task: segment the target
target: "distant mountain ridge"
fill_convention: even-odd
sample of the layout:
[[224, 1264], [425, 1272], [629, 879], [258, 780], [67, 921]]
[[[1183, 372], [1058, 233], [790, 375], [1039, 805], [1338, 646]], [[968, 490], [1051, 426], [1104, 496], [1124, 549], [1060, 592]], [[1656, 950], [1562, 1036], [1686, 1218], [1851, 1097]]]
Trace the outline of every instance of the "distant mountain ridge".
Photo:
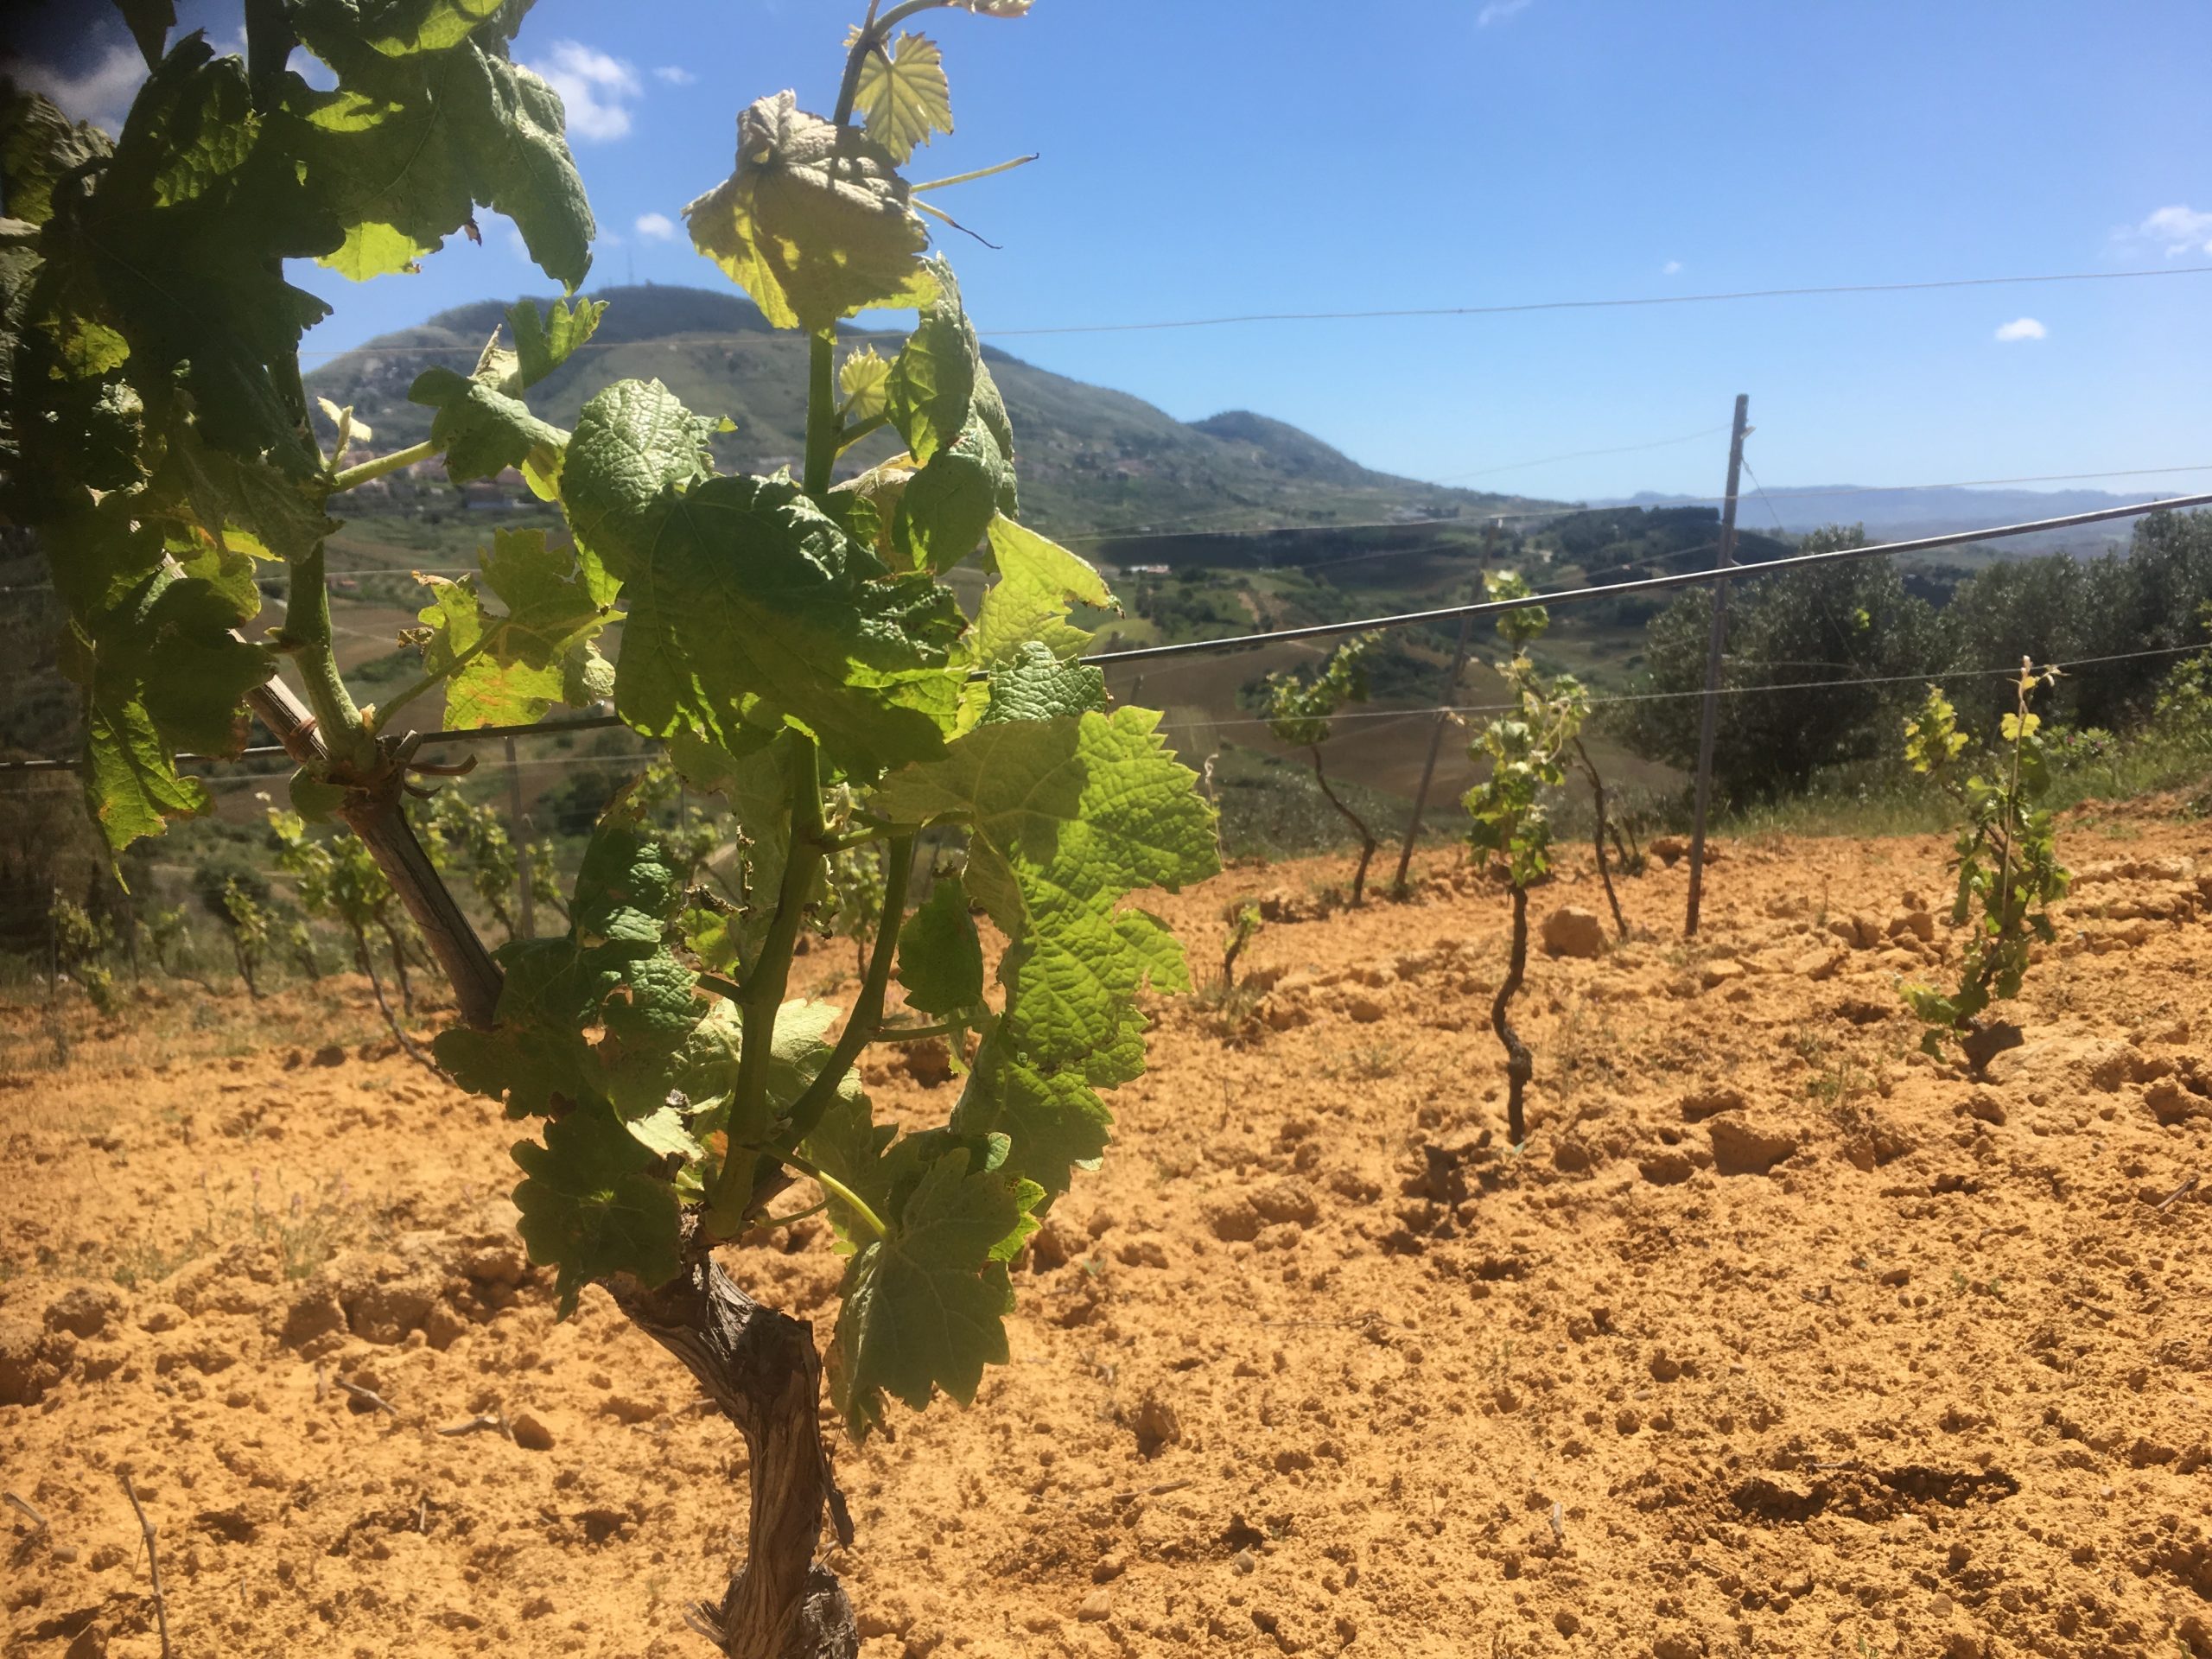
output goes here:
[[[985, 354], [1005, 397], [1015, 431], [1025, 520], [1064, 536], [1136, 532], [1172, 524], [1233, 530], [1281, 522], [1321, 524], [1401, 518], [1473, 517], [1549, 504], [1434, 485], [1370, 470], [1300, 429], [1257, 414], [1236, 410], [1185, 423], [1136, 397], [1059, 376], [988, 346]], [[734, 293], [656, 285], [600, 290], [609, 306], [592, 341], [529, 395], [537, 413], [569, 427], [590, 395], [626, 378], [658, 378], [697, 414], [730, 416], [736, 429], [716, 442], [723, 467], [755, 472], [796, 462], [804, 448], [806, 348], [798, 335], [772, 329], [750, 302]], [[397, 448], [427, 437], [432, 411], [406, 400], [414, 377], [435, 364], [467, 372], [504, 317], [508, 302], [484, 301], [448, 310], [345, 353], [308, 377], [309, 391], [353, 409], [375, 429], [378, 449]], [[880, 435], [847, 453], [852, 466], [872, 464], [897, 448], [889, 435]]]

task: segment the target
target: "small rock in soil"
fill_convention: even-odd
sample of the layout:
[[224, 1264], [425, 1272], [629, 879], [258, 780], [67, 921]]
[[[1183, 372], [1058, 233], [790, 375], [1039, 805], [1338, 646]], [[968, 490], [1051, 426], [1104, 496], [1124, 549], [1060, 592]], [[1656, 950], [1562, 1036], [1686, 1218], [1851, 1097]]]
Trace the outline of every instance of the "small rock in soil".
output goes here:
[[1594, 912], [1579, 906], [1565, 906], [1549, 914], [1542, 924], [1541, 937], [1545, 950], [1554, 957], [1588, 959], [1601, 956], [1605, 949], [1605, 935], [1602, 922]]

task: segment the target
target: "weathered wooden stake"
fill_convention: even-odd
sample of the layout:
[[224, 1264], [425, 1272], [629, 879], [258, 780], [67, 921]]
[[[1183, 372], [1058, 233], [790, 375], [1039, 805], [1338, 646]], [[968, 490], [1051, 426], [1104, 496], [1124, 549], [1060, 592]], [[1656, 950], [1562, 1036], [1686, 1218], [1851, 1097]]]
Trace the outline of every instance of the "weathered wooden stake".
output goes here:
[[[1705, 845], [1717, 732], [1717, 715], [1726, 634], [1726, 581], [1713, 584], [1707, 677], [1701, 710], [1685, 938], [1694, 938], [1698, 929], [1702, 892]], [[1724, 569], [1732, 567], [1736, 540], [1736, 516], [1745, 439], [1747, 434], [1748, 394], [1739, 394], [1736, 401], [1717, 568]]]

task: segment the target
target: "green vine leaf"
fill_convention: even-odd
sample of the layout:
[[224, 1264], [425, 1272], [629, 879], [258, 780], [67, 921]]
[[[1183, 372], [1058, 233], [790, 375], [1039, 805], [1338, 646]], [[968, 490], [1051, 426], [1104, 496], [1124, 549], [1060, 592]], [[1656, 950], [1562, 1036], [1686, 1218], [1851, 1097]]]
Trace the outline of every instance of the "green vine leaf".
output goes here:
[[432, 1046], [440, 1063], [462, 1088], [505, 1103], [509, 1116], [558, 1115], [569, 1103], [604, 1099], [658, 1147], [666, 1146], [665, 1128], [656, 1118], [695, 1055], [686, 1056], [693, 1035], [709, 1008], [696, 994], [696, 977], [673, 955], [674, 920], [683, 902], [682, 878], [660, 834], [644, 823], [637, 804], [624, 798], [607, 810], [587, 848], [569, 908], [570, 926], [565, 938], [513, 941], [495, 953], [505, 974], [494, 1027], [487, 1032], [457, 1027], [439, 1033]]
[[[939, 1389], [963, 1405], [972, 1402], [986, 1364], [1007, 1363], [1008, 1351], [1003, 1320], [1014, 1304], [1005, 1261], [1034, 1227], [1029, 1214], [1042, 1195], [1039, 1189], [1001, 1171], [975, 1168], [976, 1154], [957, 1147], [924, 1165], [900, 1203], [860, 1169], [847, 1171], [879, 1205], [888, 1234], [858, 1250], [847, 1268], [841, 1312], [825, 1363], [832, 1395], [856, 1441], [882, 1422], [887, 1394], [918, 1410]], [[886, 1162], [898, 1160], [903, 1142], [892, 1149]]]
[[597, 550], [613, 549], [616, 558], [651, 545], [647, 520], [661, 511], [663, 491], [687, 486], [712, 473], [712, 459], [707, 446], [713, 423], [694, 415], [659, 381], [624, 380], [605, 389], [584, 404], [565, 459], [561, 495], [564, 512], [581, 544]]
[[274, 658], [234, 634], [243, 605], [258, 606], [258, 593], [180, 573], [162, 563], [163, 543], [155, 528], [127, 519], [117, 504], [44, 527], [59, 590], [73, 612], [60, 655], [62, 671], [83, 689], [88, 730], [85, 785], [88, 806], [113, 851], [164, 829], [166, 818], [202, 815], [211, 805], [205, 786], [176, 773], [174, 757], [180, 751], [234, 755], [245, 741], [245, 696], [274, 673]]
[[167, 33], [176, 25], [173, 0], [115, 0], [149, 69], [158, 67], [164, 54]]
[[1010, 721], [1039, 722], [1089, 711], [1105, 711], [1108, 699], [1103, 671], [1090, 664], [1059, 659], [1042, 643], [1031, 641], [1011, 660], [994, 667], [988, 680], [988, 698], [977, 724]]
[[343, 228], [343, 239], [322, 261], [354, 281], [411, 268], [455, 232], [474, 226], [474, 207], [480, 202], [512, 218], [538, 267], [575, 292], [588, 274], [595, 226], [564, 132], [564, 113], [558, 96], [540, 76], [507, 60], [505, 41], [519, 11], [480, 0], [456, 0], [376, 10], [372, 20], [343, 0], [306, 7], [296, 22], [303, 43], [340, 73], [337, 89], [320, 93], [293, 76], [286, 105], [296, 125], [302, 168], [320, 200]]
[[904, 563], [893, 545], [890, 533], [900, 497], [916, 473], [912, 455], [902, 453], [833, 487], [824, 506], [853, 540], [871, 550], [889, 566]]
[[843, 399], [842, 414], [847, 422], [856, 424], [869, 421], [887, 412], [887, 388], [891, 365], [870, 346], [865, 345], [847, 356], [840, 365], [838, 385]]
[[65, 176], [111, 155], [112, 145], [106, 134], [86, 124], [73, 123], [44, 97], [23, 91], [11, 81], [0, 84], [0, 177], [6, 179], [7, 212], [10, 217], [35, 226], [45, 225], [52, 215], [54, 187]]
[[204, 787], [177, 779], [172, 756], [181, 749], [214, 754], [235, 753], [245, 745], [245, 695], [272, 676], [273, 659], [231, 634], [236, 605], [203, 579], [156, 575], [96, 623], [72, 670], [86, 675], [92, 717], [88, 787], [96, 817], [116, 850], [162, 828], [158, 817], [203, 813], [208, 803]]
[[526, 1177], [513, 1189], [512, 1198], [521, 1214], [518, 1227], [533, 1262], [556, 1268], [560, 1315], [573, 1314], [583, 1285], [612, 1273], [630, 1273], [649, 1287], [664, 1283], [681, 1270], [679, 1211], [674, 1187], [657, 1173], [659, 1159], [632, 1135], [604, 1103], [587, 1101], [546, 1126], [543, 1143], [516, 1142], [511, 1154]]
[[[801, 1147], [804, 1157], [865, 1205], [879, 1222], [897, 1211], [899, 1190], [911, 1191], [918, 1178], [926, 1142], [921, 1135], [899, 1140], [896, 1126], [876, 1124], [866, 1098], [850, 1095], [832, 1103]], [[833, 1189], [824, 1186], [827, 1212], [836, 1234], [840, 1254], [853, 1256], [876, 1234], [852, 1204]]]
[[313, 465], [299, 442], [306, 411], [283, 392], [302, 333], [329, 313], [323, 302], [283, 281], [283, 259], [320, 257], [338, 247], [343, 233], [301, 174], [283, 137], [254, 111], [243, 65], [234, 58], [216, 58], [204, 39], [189, 35], [172, 50], [141, 90], [96, 190], [73, 195], [46, 228], [50, 246], [57, 233], [105, 302], [107, 321], [130, 345], [132, 382], [145, 396], [175, 373], [193, 396], [200, 429], [212, 445], [244, 456], [268, 452], [301, 474]]
[[918, 146], [929, 143], [934, 133], [951, 134], [954, 130], [948, 86], [939, 48], [925, 35], [904, 32], [888, 47], [879, 41], [863, 60], [857, 84], [855, 108], [862, 116], [868, 136], [880, 144], [894, 163], [904, 165]]
[[1002, 515], [990, 523], [988, 540], [1000, 574], [983, 597], [969, 644], [972, 659], [987, 667], [1022, 660], [1029, 645], [1041, 645], [1058, 659], [1072, 658], [1089, 645], [1093, 634], [1067, 621], [1075, 605], [1120, 613], [1120, 607], [1101, 575], [1084, 559]]
[[431, 1046], [440, 1065], [460, 1088], [504, 1103], [511, 1117], [548, 1114], [563, 1102], [590, 1097], [598, 1091], [598, 1077], [582, 1033], [597, 1027], [605, 1001], [620, 988], [630, 951], [580, 949], [573, 931], [566, 938], [515, 941], [494, 952], [504, 975], [494, 1027], [487, 1032], [459, 1026], [437, 1033]]
[[925, 262], [931, 272], [936, 290], [888, 372], [887, 411], [918, 463], [926, 464], [940, 449], [955, 442], [976, 415], [979, 386], [989, 378], [982, 360], [980, 342], [963, 306], [959, 289], [948, 264], [939, 258]]
[[251, 544], [243, 536], [226, 546], [194, 528], [188, 535], [168, 542], [168, 551], [181, 575], [204, 582], [229, 613], [241, 622], [251, 620], [260, 609], [261, 596], [256, 579], [253, 557], [245, 550]]
[[607, 301], [580, 300], [571, 305], [556, 300], [542, 316], [536, 304], [525, 300], [518, 302], [508, 312], [508, 325], [515, 338], [518, 387], [525, 390], [549, 377], [593, 336], [607, 308]]
[[258, 557], [289, 562], [309, 554], [338, 528], [314, 490], [262, 458], [234, 456], [208, 446], [194, 423], [174, 429], [159, 470], [141, 505], [149, 509], [168, 505], [182, 528], [194, 529], [211, 540]]
[[[1130, 1080], [1141, 1071], [1145, 1021], [1137, 996], [1148, 985], [1172, 991], [1188, 982], [1179, 946], [1161, 922], [1125, 902], [1141, 887], [1179, 888], [1218, 870], [1214, 814], [1157, 734], [1158, 715], [1127, 708], [1043, 721], [987, 723], [952, 743], [944, 761], [894, 773], [879, 790], [878, 810], [900, 823], [962, 822], [970, 829], [967, 888], [1009, 940], [997, 974], [1007, 996], [1003, 1014], [983, 1049], [953, 1121], [963, 1135], [1004, 1130], [1014, 1139], [1009, 1165], [1055, 1194], [1066, 1188], [1070, 1163], [1096, 1157], [1105, 1116], [1090, 1090]], [[1065, 1159], [1069, 1144], [1095, 1146], [1080, 1160]], [[1027, 1121], [1008, 1121], [1019, 1103]]]
[[213, 810], [213, 796], [197, 779], [181, 776], [175, 768], [173, 746], [165, 743], [142, 699], [109, 696], [87, 710], [87, 738], [83, 779], [87, 807], [112, 852], [119, 853], [138, 838], [162, 834], [168, 819], [204, 816]]
[[[622, 582], [627, 607], [624, 664], [616, 684], [617, 710], [639, 730], [659, 736], [686, 728], [734, 754], [789, 721], [816, 735], [841, 767], [869, 777], [890, 766], [936, 754], [958, 715], [962, 677], [946, 664], [963, 622], [949, 591], [921, 577], [891, 577], [871, 553], [855, 544], [787, 478], [719, 477], [681, 493], [669, 485], [641, 512], [608, 514], [594, 522], [590, 543]], [[601, 448], [577, 446], [569, 454], [575, 489], [592, 499], [634, 494], [624, 480], [601, 476]], [[626, 470], [636, 454], [626, 447], [612, 455]]]
[[697, 992], [697, 976], [665, 949], [658, 949], [627, 968], [620, 992], [608, 1000], [602, 1012], [604, 1035], [595, 1056], [608, 1097], [626, 1121], [639, 1126], [639, 1139], [659, 1151], [668, 1149], [668, 1138], [651, 1127], [667, 1114], [672, 1090], [678, 1090], [684, 1078], [684, 1053], [688, 1043], [702, 1022], [706, 1008]]
[[517, 467], [540, 499], [557, 499], [563, 457], [570, 435], [533, 415], [525, 404], [481, 378], [464, 378], [451, 370], [435, 366], [419, 374], [408, 391], [410, 401], [435, 409], [430, 436], [443, 450], [448, 477], [455, 483], [496, 478], [505, 467]]
[[[495, 531], [493, 544], [481, 556], [481, 575], [453, 581], [431, 575], [420, 578], [435, 595], [418, 618], [429, 632], [423, 645], [425, 673], [445, 677], [446, 724], [461, 728], [536, 722], [554, 705], [572, 702], [571, 690], [594, 689], [593, 639], [612, 621], [615, 585], [590, 555], [549, 548], [543, 531]], [[486, 588], [505, 606], [505, 614], [485, 609], [482, 591]]]
[[961, 1124], [987, 1122], [1016, 1149], [1023, 1172], [1052, 1198], [1068, 1189], [1074, 1171], [1097, 1169], [1112, 1140], [1113, 1116], [1092, 1080], [1079, 1067], [1035, 1064], [1015, 1052], [1010, 1041], [988, 1041], [981, 1046], [957, 1116]]
[[773, 326], [820, 334], [863, 308], [919, 306], [929, 302], [934, 283], [918, 257], [927, 246], [926, 227], [908, 205], [908, 192], [892, 156], [872, 139], [799, 111], [793, 92], [760, 99], [740, 114], [736, 167], [730, 179], [683, 209], [696, 246], [751, 296]]
[[983, 960], [979, 934], [969, 912], [965, 884], [956, 876], [938, 880], [928, 900], [906, 920], [899, 935], [897, 979], [906, 993], [906, 1005], [922, 1013], [944, 1016], [977, 1007], [983, 1002]]
[[899, 496], [893, 519], [892, 543], [908, 567], [939, 575], [973, 554], [992, 523], [1001, 515], [1019, 511], [1013, 464], [988, 426], [972, 421], [951, 446], [940, 450], [907, 484]]
[[1014, 438], [1001, 396], [982, 357], [979, 341], [963, 308], [959, 290], [948, 264], [938, 258], [925, 262], [936, 291], [886, 379], [887, 412], [921, 467], [906, 483], [891, 518], [891, 544], [907, 567], [941, 572], [971, 554], [999, 514], [1012, 518], [1020, 511], [1013, 464]]
[[[773, 919], [774, 906], [770, 898], [779, 888], [789, 854], [793, 801], [790, 755], [793, 734], [780, 733], [736, 755], [679, 730], [670, 738], [671, 754], [686, 779], [701, 789], [722, 793], [734, 818], [747, 829], [741, 869], [741, 890], [753, 900], [734, 915], [716, 918], [720, 944], [727, 954], [718, 965], [737, 968], [740, 978], [752, 971], [761, 944]], [[706, 954], [695, 933], [692, 946]]]
[[[484, 25], [498, 18], [506, 0], [295, 0], [296, 28], [311, 49], [321, 51], [358, 44], [386, 57], [401, 58], [422, 53], [442, 51], [459, 45]], [[513, 32], [511, 23], [498, 37], [503, 40]]]

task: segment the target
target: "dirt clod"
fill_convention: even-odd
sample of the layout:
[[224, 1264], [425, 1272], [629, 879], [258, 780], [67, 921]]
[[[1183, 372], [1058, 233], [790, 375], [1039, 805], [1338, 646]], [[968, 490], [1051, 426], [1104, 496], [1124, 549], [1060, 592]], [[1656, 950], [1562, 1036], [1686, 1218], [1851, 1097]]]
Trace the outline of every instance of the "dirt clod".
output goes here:
[[1707, 1128], [1716, 1170], [1725, 1175], [1763, 1175], [1796, 1151], [1797, 1139], [1794, 1134], [1777, 1127], [1760, 1125], [1734, 1116], [1714, 1119]]
[[1183, 1432], [1175, 1412], [1166, 1402], [1156, 1395], [1149, 1395], [1142, 1402], [1132, 1426], [1140, 1455], [1147, 1459], [1157, 1458], [1166, 1447], [1180, 1443]]
[[1604, 925], [1595, 912], [1570, 904], [1555, 909], [1545, 918], [1541, 931], [1544, 948], [1552, 957], [1589, 959], [1604, 955], [1606, 938]]
[[1262, 1224], [1262, 1216], [1250, 1198], [1241, 1194], [1209, 1201], [1205, 1208], [1205, 1218], [1209, 1230], [1216, 1238], [1226, 1242], [1249, 1242], [1257, 1237]]

